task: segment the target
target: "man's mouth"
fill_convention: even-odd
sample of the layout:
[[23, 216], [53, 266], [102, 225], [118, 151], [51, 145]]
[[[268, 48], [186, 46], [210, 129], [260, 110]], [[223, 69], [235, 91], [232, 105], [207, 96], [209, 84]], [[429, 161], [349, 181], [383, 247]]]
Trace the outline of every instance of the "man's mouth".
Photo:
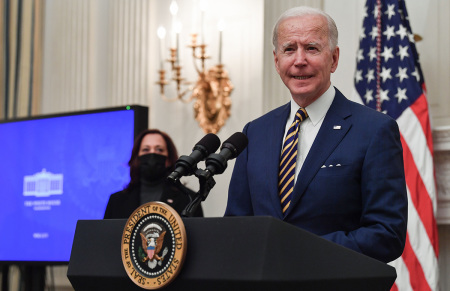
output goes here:
[[303, 80], [311, 78], [313, 76], [294, 76], [292, 77], [299, 80]]

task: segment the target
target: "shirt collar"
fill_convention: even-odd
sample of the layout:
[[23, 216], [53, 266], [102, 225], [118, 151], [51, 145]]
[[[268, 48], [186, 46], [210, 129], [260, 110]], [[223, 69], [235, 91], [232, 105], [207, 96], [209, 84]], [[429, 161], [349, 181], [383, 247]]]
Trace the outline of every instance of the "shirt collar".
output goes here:
[[[305, 108], [308, 114], [309, 118], [314, 126], [325, 116], [332, 103], [334, 99], [335, 93], [336, 92], [334, 86], [330, 85], [330, 86], [326, 92], [311, 104]], [[290, 120], [293, 120], [296, 113], [300, 107], [291, 97], [290, 106], [291, 104]]]

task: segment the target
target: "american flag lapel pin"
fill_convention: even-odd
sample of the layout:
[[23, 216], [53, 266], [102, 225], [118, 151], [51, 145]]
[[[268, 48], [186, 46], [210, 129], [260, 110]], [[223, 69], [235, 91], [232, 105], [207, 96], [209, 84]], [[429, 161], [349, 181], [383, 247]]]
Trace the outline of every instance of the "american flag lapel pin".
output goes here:
[[340, 130], [341, 128], [341, 126], [339, 125], [334, 125], [333, 129], [336, 130]]

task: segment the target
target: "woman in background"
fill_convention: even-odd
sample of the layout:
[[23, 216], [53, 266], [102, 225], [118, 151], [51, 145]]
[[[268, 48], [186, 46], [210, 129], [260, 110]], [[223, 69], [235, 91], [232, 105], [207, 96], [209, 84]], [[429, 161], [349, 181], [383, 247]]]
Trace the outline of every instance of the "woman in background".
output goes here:
[[[131, 157], [128, 163], [130, 167], [130, 182], [125, 189], [110, 196], [103, 219], [124, 218], [128, 218], [139, 206], [148, 202], [157, 201], [163, 202], [171, 206], [180, 214], [188, 204], [195, 193], [191, 190], [180, 184], [181, 189], [167, 181], [166, 177], [174, 170], [178, 155], [176, 148], [171, 138], [165, 133], [157, 129], [147, 129], [140, 134], [136, 139], [133, 147]], [[200, 206], [194, 214], [194, 216], [202, 217], [203, 213]]]

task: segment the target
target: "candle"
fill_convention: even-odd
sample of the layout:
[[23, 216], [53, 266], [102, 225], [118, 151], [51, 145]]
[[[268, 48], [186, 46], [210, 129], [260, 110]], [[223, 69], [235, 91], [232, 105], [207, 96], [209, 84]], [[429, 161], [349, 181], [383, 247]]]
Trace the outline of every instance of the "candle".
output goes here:
[[218, 54], [219, 64], [223, 63], [222, 62], [222, 35], [225, 25], [225, 23], [223, 19], [220, 19], [219, 23], [218, 21], [219, 38], [219, 56]]
[[176, 44], [175, 49], [176, 47], [176, 64], [179, 65], [179, 59], [180, 61], [179, 52], [180, 51], [179, 42], [180, 42], [179, 39], [182, 28], [182, 26], [181, 22], [177, 21], [175, 25]]
[[199, 3], [200, 13], [200, 42], [201, 44], [205, 44], [204, 32], [205, 28], [204, 26], [205, 20], [206, 2], [207, 1], [201, 0], [200, 5]]
[[219, 31], [219, 56], [218, 54], [219, 64], [223, 63], [222, 62], [222, 31]]
[[170, 5], [170, 12], [172, 16], [172, 21], [171, 46], [173, 48], [175, 48], [176, 44], [176, 17], [178, 10], [178, 6], [175, 0], [172, 0], [171, 4]]
[[160, 70], [163, 70], [164, 64], [164, 41], [166, 33], [166, 31], [164, 27], [163, 26], [159, 26], [157, 30], [157, 34], [159, 39], [160, 45], [159, 51], [160, 65]]
[[197, 5], [196, 0], [195, 0], [193, 5], [192, 6], [192, 22], [191, 33], [193, 34], [197, 33], [197, 9], [198, 9]]

